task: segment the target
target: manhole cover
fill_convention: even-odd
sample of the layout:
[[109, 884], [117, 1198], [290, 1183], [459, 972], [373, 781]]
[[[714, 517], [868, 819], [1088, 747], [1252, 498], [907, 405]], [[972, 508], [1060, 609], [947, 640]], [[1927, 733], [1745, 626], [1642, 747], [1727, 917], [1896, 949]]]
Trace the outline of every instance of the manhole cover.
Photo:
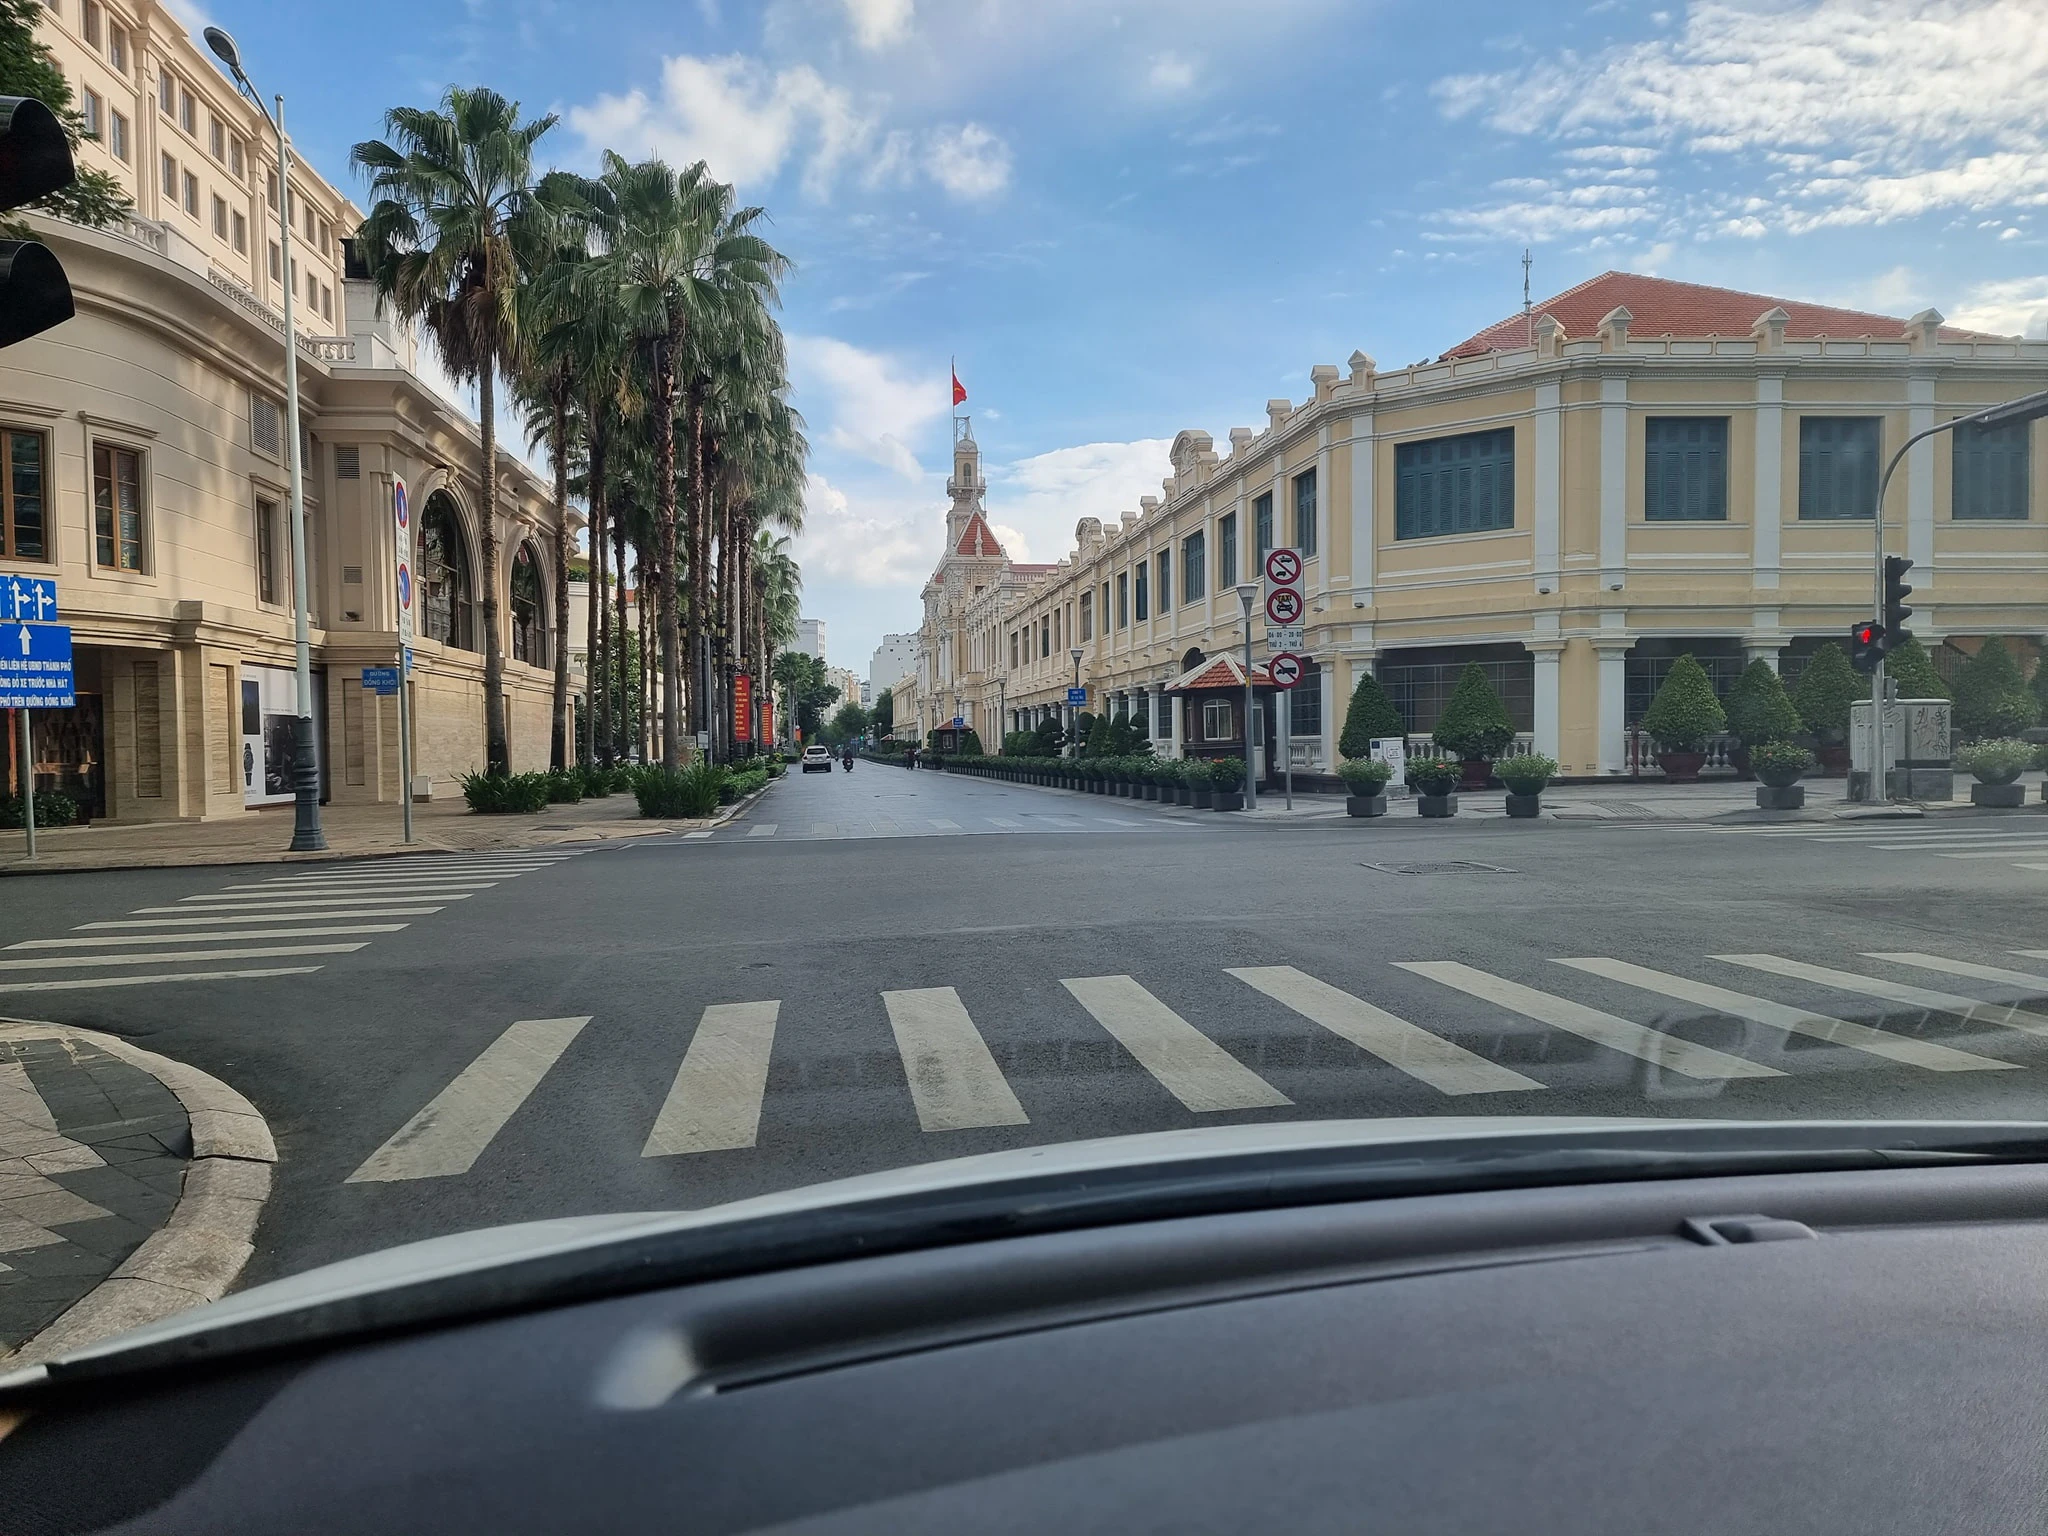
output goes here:
[[1363, 867], [1390, 874], [1411, 876], [1455, 874], [1514, 874], [1512, 869], [1471, 861], [1454, 861], [1441, 863], [1402, 864], [1366, 863]]

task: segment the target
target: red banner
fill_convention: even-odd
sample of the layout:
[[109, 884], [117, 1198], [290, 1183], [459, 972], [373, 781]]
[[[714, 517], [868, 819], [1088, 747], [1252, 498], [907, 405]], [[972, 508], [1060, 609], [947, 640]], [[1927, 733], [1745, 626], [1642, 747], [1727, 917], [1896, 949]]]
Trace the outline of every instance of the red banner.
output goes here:
[[734, 681], [734, 711], [733, 716], [736, 740], [744, 741], [751, 740], [752, 710], [751, 681], [749, 674], [736, 674]]

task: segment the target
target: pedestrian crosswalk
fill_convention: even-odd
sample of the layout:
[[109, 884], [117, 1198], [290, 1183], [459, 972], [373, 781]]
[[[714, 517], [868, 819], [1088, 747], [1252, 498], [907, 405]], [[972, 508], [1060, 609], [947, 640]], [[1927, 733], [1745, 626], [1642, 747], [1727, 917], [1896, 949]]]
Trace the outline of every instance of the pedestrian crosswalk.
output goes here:
[[[1516, 977], [1457, 960], [1403, 959], [1334, 981], [1289, 964], [1229, 967], [1203, 978], [1177, 971], [1167, 984], [1200, 992], [1200, 1006], [1173, 1003], [1130, 973], [1068, 977], [1029, 1004], [1027, 1029], [1004, 999], [946, 985], [881, 990], [875, 1023], [892, 1045], [886, 1070], [855, 1074], [863, 1096], [880, 1084], [894, 1097], [878, 1113], [927, 1136], [1030, 1127], [1056, 1115], [1076, 1072], [1119, 1068], [1148, 1129], [1174, 1105], [1193, 1115], [1279, 1112], [1352, 1114], [1412, 1113], [1479, 1095], [1523, 1104], [1547, 1093], [1625, 1082], [1648, 1092], [1668, 1074], [1723, 1092], [1742, 1082], [1763, 1093], [1809, 1074], [1871, 1066], [1938, 1074], [2048, 1070], [2048, 948], [2000, 955], [2036, 968], [1919, 950], [1815, 958], [1756, 952], [1704, 955], [1682, 965], [1586, 954], [1522, 960]], [[751, 998], [701, 1005], [672, 1076], [639, 1150], [649, 1160], [741, 1152], [761, 1145], [766, 1124], [779, 1139], [806, 1134], [805, 1109], [774, 1110], [847, 1081], [827, 1062], [812, 1079], [804, 1060], [828, 1037], [844, 1049], [844, 1000], [825, 1012], [781, 998]], [[606, 1034], [578, 1017], [511, 1022], [411, 1115], [357, 1166], [350, 1183], [387, 1183], [459, 1176], [472, 1170], [583, 1040]], [[578, 1094], [577, 1070], [555, 1092]]]
[[736, 821], [723, 826], [678, 834], [675, 840], [682, 843], [745, 843], [975, 835], [1011, 835], [1033, 833], [1100, 833], [1108, 830], [1181, 832], [1206, 824], [1229, 820], [1192, 811], [1115, 816], [1069, 811], [939, 817], [889, 813], [837, 814], [830, 820], [791, 817], [770, 822]]
[[[238, 880], [170, 904], [137, 907], [127, 917], [81, 922], [67, 936], [19, 940], [0, 950], [0, 993], [62, 991], [304, 975], [320, 970], [327, 958], [356, 953], [382, 935], [404, 931], [413, 920], [489, 892], [507, 880], [551, 868], [584, 852], [578, 848], [541, 852], [438, 855], [311, 867], [291, 874]], [[203, 962], [263, 962], [191, 967]]]
[[1739, 836], [1812, 848], [1818, 847], [1865, 851], [1890, 856], [1913, 854], [1959, 862], [2002, 861], [2024, 871], [2048, 872], [2048, 818], [2021, 815], [2001, 818], [1993, 825], [1979, 821], [1945, 820], [1928, 822], [1882, 821], [1831, 825], [1806, 823], [1793, 826], [1759, 825], [1696, 827], [1690, 830], [1717, 836]]

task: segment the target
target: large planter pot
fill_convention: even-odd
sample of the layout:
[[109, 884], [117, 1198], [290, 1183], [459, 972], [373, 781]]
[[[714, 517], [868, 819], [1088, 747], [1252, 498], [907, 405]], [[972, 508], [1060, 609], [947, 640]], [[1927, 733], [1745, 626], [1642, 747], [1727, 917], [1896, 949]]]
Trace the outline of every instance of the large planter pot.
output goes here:
[[1540, 794], [1524, 795], [1510, 791], [1505, 797], [1506, 815], [1514, 819], [1537, 819], [1540, 809]]
[[1245, 802], [1243, 792], [1238, 790], [1218, 790], [1212, 792], [1213, 809], [1220, 811], [1243, 811]]
[[1705, 752], [1672, 750], [1657, 753], [1657, 760], [1668, 781], [1674, 783], [1688, 783], [1697, 782], [1706, 756]]
[[1191, 804], [1194, 808], [1203, 809], [1208, 809], [1212, 808], [1214, 797], [1214, 790], [1208, 787], [1196, 787], [1191, 790]]
[[1384, 816], [1387, 810], [1386, 796], [1382, 793], [1363, 796], [1355, 795], [1347, 795], [1345, 803], [1347, 817], [1368, 818]]
[[1177, 805], [1184, 807], [1190, 807], [1194, 804], [1192, 786], [1184, 782], [1179, 782], [1172, 786], [1174, 793], [1174, 800]]
[[2025, 804], [2026, 785], [2016, 782], [1995, 785], [1978, 782], [1971, 785], [1971, 802], [1975, 807], [2014, 808]]
[[1473, 791], [1484, 790], [1491, 780], [1491, 761], [1483, 758], [1465, 758], [1462, 763], [1462, 776], [1460, 788]]
[[1817, 752], [1822, 777], [1845, 777], [1849, 771], [1850, 761], [1850, 750], [1845, 743], [1820, 745]]
[[1150, 801], [1158, 801], [1160, 793], [1160, 786], [1154, 782], [1147, 781], [1142, 787], [1143, 799]]
[[1801, 783], [1782, 786], [1761, 783], [1756, 790], [1756, 804], [1760, 809], [1786, 811], [1802, 809], [1805, 803], [1805, 787]]
[[1439, 819], [1454, 816], [1458, 808], [1458, 795], [1454, 792], [1443, 795], [1417, 794], [1416, 799], [1418, 814], [1425, 818]]

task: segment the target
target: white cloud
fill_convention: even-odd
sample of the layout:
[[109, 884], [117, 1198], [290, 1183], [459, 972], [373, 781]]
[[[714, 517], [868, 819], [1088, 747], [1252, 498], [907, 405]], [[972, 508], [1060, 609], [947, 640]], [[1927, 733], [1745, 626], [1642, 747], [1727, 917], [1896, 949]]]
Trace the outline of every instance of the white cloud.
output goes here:
[[937, 561], [939, 541], [929, 513], [903, 503], [862, 501], [857, 508], [852, 497], [817, 472], [807, 476], [804, 528], [794, 548], [808, 583], [831, 581], [865, 587], [912, 587], [913, 593]]
[[914, 13], [914, 0], [844, 0], [856, 39], [862, 48], [874, 51], [901, 41], [909, 35]]
[[1954, 326], [2004, 335], [2022, 335], [2035, 339], [2048, 339], [2048, 275], [1984, 282], [1972, 288], [1948, 319]]
[[1007, 548], [1014, 559], [1056, 560], [1074, 547], [1074, 527], [1081, 517], [1099, 517], [1107, 527], [1116, 523], [1124, 510], [1136, 510], [1140, 495], [1160, 495], [1160, 481], [1171, 471], [1169, 438], [1118, 442], [1099, 442], [1053, 450], [987, 469], [991, 516], [1000, 520]]
[[[1768, 194], [1769, 221], [1793, 234], [1833, 225], [1880, 224], [1939, 212], [2048, 205], [2048, 95], [2038, 84], [2048, 72], [2048, 28], [2040, 25], [2040, 0], [1695, 0], [1674, 34], [1581, 57], [1567, 52], [1525, 68], [1441, 79], [1433, 88], [1440, 110], [1450, 117], [1477, 117], [1505, 132], [1566, 142], [1591, 135], [1644, 141], [1695, 156], [1757, 157], [1746, 186], [1741, 165], [1713, 168], [1720, 191], [1701, 195], [1709, 214], [1726, 214], [1759, 191]], [[1657, 150], [1604, 144], [1561, 148], [1564, 157], [1588, 162], [1642, 164]], [[1693, 211], [1659, 198], [1652, 211], [1672, 219]]]
[[1181, 54], [1169, 51], [1157, 55], [1152, 60], [1146, 74], [1146, 83], [1149, 89], [1158, 94], [1171, 95], [1186, 92], [1196, 84], [1197, 67], [1194, 61]]
[[926, 153], [926, 167], [932, 178], [954, 196], [970, 200], [984, 199], [1000, 192], [1008, 185], [1011, 164], [1009, 149], [1005, 142], [977, 123], [970, 122], [952, 130], [937, 130], [930, 138]]
[[[949, 381], [935, 372], [918, 377], [908, 376], [899, 361], [830, 337], [794, 334], [788, 340], [790, 367], [798, 404], [815, 427], [823, 427], [817, 441], [891, 470], [907, 480], [917, 481], [924, 473], [913, 448], [921, 432], [950, 409]], [[814, 396], [826, 402], [822, 410], [811, 402]]]

